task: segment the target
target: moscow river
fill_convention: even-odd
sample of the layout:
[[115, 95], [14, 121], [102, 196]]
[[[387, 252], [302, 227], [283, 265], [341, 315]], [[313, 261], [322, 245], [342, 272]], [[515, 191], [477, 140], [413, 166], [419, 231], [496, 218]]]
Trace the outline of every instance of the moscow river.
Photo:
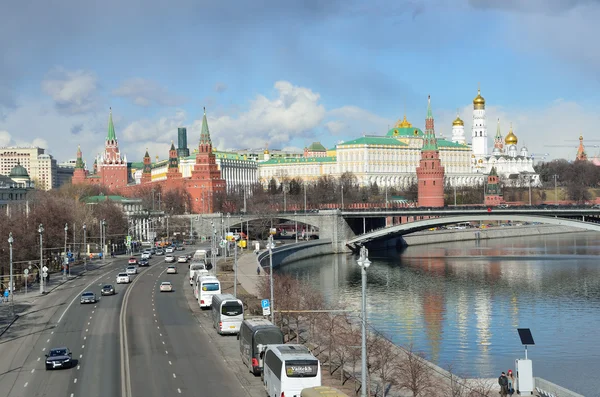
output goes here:
[[[406, 346], [412, 343], [415, 349], [424, 352], [429, 359], [444, 368], [451, 366], [457, 374], [472, 377], [497, 377], [501, 371], [514, 370], [514, 359], [524, 358], [524, 349], [517, 334], [517, 328], [530, 328], [536, 344], [528, 348], [528, 356], [533, 362], [534, 376], [539, 376], [586, 396], [600, 396], [600, 344], [600, 233], [581, 233], [428, 245], [409, 247], [403, 252], [370, 252], [371, 265], [368, 271], [368, 320], [371, 326], [380, 331], [396, 343]], [[296, 275], [322, 291], [328, 300], [342, 302], [353, 310], [360, 310], [361, 276], [354, 257], [347, 255], [333, 255], [306, 260], [285, 266], [280, 271]]]

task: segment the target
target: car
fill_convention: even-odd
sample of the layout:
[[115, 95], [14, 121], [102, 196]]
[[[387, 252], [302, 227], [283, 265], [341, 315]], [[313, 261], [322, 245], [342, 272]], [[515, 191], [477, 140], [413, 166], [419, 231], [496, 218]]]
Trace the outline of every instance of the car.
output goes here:
[[45, 363], [46, 370], [49, 370], [59, 368], [67, 368], [72, 366], [73, 364], [71, 351], [66, 347], [61, 347], [57, 348], [51, 348], [48, 354], [45, 355], [46, 358]]
[[172, 253], [174, 252], [174, 248], [172, 247], [168, 247], [165, 249], [165, 253]]
[[163, 250], [159, 248], [160, 249], [157, 249], [155, 254], [158, 255], [164, 255], [164, 251]]
[[149, 266], [149, 260], [147, 259], [141, 259], [139, 265], [141, 267], [145, 266]]
[[83, 292], [81, 296], [80, 301], [81, 304], [90, 303], [95, 303], [97, 302], [97, 298], [95, 293], [90, 291], [85, 291], [87, 292]]
[[128, 266], [126, 269], [126, 273], [130, 275], [133, 274], [137, 274], [137, 266]]
[[168, 266], [167, 271], [166, 273], [169, 274], [176, 274], [177, 272], [177, 267], [172, 265], [173, 266]]
[[171, 282], [165, 281], [166, 282], [161, 282], [160, 287], [159, 285], [160, 292], [173, 292], [173, 290]]
[[117, 276], [117, 284], [126, 283], [130, 283], [131, 281], [130, 277], [128, 273], [119, 273]]
[[156, 254], [156, 248], [154, 247], [149, 250], [153, 256], [154, 255]]
[[188, 258], [185, 256], [180, 256], [177, 258], [177, 262], [180, 263], [186, 263], [188, 262]]
[[130, 257], [128, 261], [128, 264], [132, 264], [136, 265], [138, 262], [136, 258], [134, 257]]
[[144, 251], [141, 255], [141, 260], [145, 260], [146, 258], [146, 260], [151, 258], [151, 254], [150, 251]]
[[182, 251], [184, 250], [184, 247], [183, 246], [179, 246], [178, 245], [177, 250]]
[[171, 255], [167, 255], [165, 258], [165, 262], [170, 263], [175, 262], [175, 256]]
[[102, 296], [107, 295], [115, 295], [116, 293], [114, 286], [110, 284], [107, 284], [103, 286], [101, 290], [101, 294]]

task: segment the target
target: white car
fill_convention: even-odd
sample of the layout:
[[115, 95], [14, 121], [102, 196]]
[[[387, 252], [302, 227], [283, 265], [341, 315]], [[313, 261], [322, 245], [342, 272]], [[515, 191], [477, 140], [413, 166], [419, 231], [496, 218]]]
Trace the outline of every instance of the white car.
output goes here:
[[126, 273], [129, 275], [133, 274], [137, 274], [137, 266], [128, 266], [126, 269]]
[[172, 247], [168, 247], [165, 249], [165, 253], [172, 253], [174, 252], [174, 248]]
[[141, 254], [141, 259], [150, 259], [151, 257], [151, 253], [150, 251], [146, 251]]
[[167, 270], [167, 274], [176, 274], [177, 272], [177, 267], [175, 266], [168, 266]]
[[129, 274], [125, 273], [119, 273], [117, 276], [117, 284], [126, 283], [130, 283], [131, 281]]
[[171, 282], [165, 281], [167, 282], [161, 282], [159, 289], [160, 289], [160, 292], [172, 292], [173, 290]]
[[177, 260], [178, 263], [187, 263], [188, 261], [187, 257], [185, 256], [179, 256]]
[[175, 256], [171, 255], [167, 255], [166, 257], [165, 255], [165, 262], [170, 263], [176, 262], [175, 261]]

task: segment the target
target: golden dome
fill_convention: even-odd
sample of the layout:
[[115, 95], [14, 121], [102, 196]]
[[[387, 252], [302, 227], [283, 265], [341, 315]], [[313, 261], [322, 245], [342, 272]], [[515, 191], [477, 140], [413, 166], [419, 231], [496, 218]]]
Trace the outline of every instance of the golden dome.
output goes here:
[[475, 109], [483, 109], [485, 106], [485, 99], [481, 96], [480, 89], [478, 89], [478, 95], [474, 98], [473, 103]]
[[269, 150], [267, 149], [265, 149], [263, 153], [265, 154], [269, 154]]
[[518, 143], [518, 139], [514, 133], [513, 132], [512, 127], [512, 123], [508, 134], [505, 139], [505, 144], [508, 145], [515, 145]]
[[395, 128], [412, 128], [412, 124], [411, 123], [407, 121], [406, 115], [404, 115], [404, 117], [402, 121], [398, 121], [394, 127]]
[[452, 122], [453, 126], [464, 126], [464, 123], [462, 119], [457, 115], [456, 119]]

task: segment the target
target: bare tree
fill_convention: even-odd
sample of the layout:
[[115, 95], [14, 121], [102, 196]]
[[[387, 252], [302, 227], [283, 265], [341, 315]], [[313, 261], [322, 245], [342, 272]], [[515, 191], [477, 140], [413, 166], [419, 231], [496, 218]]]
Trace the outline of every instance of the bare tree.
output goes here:
[[411, 392], [413, 397], [428, 396], [430, 391], [434, 391], [434, 383], [432, 379], [432, 369], [426, 361], [422, 353], [415, 352], [412, 343], [397, 364], [397, 373], [398, 385], [401, 389], [405, 389]]
[[372, 362], [374, 373], [379, 378], [379, 383], [378, 387], [381, 391], [382, 396], [385, 397], [388, 391], [391, 386], [397, 384], [397, 367], [401, 357], [402, 351], [389, 341], [383, 336], [383, 335], [376, 333], [374, 342], [369, 351], [369, 356], [372, 357]]

